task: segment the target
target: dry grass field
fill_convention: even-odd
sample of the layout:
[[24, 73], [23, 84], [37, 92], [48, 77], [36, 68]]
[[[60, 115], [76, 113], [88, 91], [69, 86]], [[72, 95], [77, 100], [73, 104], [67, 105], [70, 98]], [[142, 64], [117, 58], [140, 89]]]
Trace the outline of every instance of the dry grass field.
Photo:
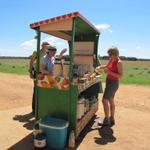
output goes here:
[[[135, 84], [146, 85], [150, 85], [150, 61], [123, 61], [124, 73], [124, 75], [122, 79], [121, 78], [121, 83], [128, 84]], [[0, 72], [9, 73], [19, 74], [26, 75], [28, 74], [28, 70], [29, 60], [27, 59], [0, 59]], [[107, 60], [101, 60], [102, 64], [107, 64]], [[106, 80], [105, 79], [105, 75], [102, 76], [102, 81]]]
[[[150, 85], [150, 61], [123, 61], [123, 68], [124, 72], [123, 76], [121, 80], [121, 83], [126, 84], [131, 84], [146, 85]], [[105, 60], [101, 60], [102, 64], [107, 64], [107, 61]], [[103, 75], [103, 79], [104, 81], [104, 77]]]

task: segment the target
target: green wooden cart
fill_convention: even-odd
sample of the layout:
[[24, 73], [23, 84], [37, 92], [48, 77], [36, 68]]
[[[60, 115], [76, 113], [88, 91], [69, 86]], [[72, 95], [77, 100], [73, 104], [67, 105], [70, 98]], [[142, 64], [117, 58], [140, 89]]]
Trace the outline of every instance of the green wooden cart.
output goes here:
[[[98, 94], [102, 91], [102, 87], [100, 79], [85, 87], [79, 90], [78, 85], [73, 84], [73, 65], [79, 62], [83, 57], [84, 61], [83, 65], [84, 64], [89, 63], [94, 67], [98, 66], [99, 62], [97, 58], [98, 41], [100, 33], [89, 21], [78, 12], [75, 12], [68, 14], [37, 22], [30, 24], [30, 28], [34, 29], [37, 34], [37, 51], [38, 57], [37, 62], [36, 87], [36, 118], [37, 120], [44, 117], [48, 115], [54, 117], [61, 118], [69, 121], [69, 131], [73, 130], [75, 134], [76, 139], [80, 133], [85, 127], [91, 119], [95, 114], [98, 109], [98, 101], [94, 103], [81, 119], [77, 119], [77, 108], [79, 96], [82, 94], [89, 93], [89, 89], [93, 91], [92, 94], [94, 93], [95, 97], [98, 98]], [[38, 84], [39, 62], [39, 54], [41, 38], [41, 32], [44, 33], [55, 36], [56, 37], [61, 38], [68, 41], [69, 47], [69, 59], [70, 57], [69, 66], [69, 76], [68, 74], [69, 85], [67, 90], [65, 90], [54, 88], [47, 88], [39, 87]], [[88, 46], [93, 48], [92, 53], [88, 54]], [[76, 49], [80, 44], [82, 48], [77, 52]], [[95, 84], [99, 86], [94, 87]], [[81, 52], [83, 48], [83, 53]]]

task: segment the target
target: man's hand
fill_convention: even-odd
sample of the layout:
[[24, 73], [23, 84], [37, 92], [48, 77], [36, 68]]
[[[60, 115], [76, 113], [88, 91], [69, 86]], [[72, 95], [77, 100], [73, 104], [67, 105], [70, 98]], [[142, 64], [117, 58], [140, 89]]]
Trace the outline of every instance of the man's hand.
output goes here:
[[34, 79], [33, 75], [30, 71], [30, 78], [33, 79]]
[[62, 50], [60, 54], [61, 56], [68, 50], [65, 48], [63, 49]]

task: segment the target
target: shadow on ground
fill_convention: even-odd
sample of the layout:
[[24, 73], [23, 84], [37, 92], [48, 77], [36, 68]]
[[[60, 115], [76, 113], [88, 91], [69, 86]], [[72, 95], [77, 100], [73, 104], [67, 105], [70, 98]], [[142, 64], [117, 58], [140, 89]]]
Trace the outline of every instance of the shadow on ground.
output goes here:
[[77, 141], [76, 139], [76, 144], [75, 149], [77, 149], [83, 140], [86, 135], [93, 130], [92, 127], [94, 125], [95, 121], [94, 121], [96, 118], [96, 114], [90, 121], [87, 125], [85, 129], [84, 127], [84, 129], [78, 137]]
[[27, 113], [29, 114], [21, 115], [16, 115], [13, 117], [13, 121], [14, 120], [21, 122], [22, 122], [26, 123], [22, 126], [29, 130], [32, 130], [33, 128], [34, 122], [35, 124], [35, 119], [32, 113]]
[[[76, 141], [76, 146], [71, 150], [76, 150], [80, 145], [86, 135], [90, 132], [94, 130], [98, 130], [100, 135], [99, 137], [95, 137], [94, 139], [96, 144], [104, 145], [108, 143], [109, 142], [115, 142], [116, 140], [116, 138], [114, 137], [112, 128], [108, 126], [97, 126], [97, 127], [93, 129], [92, 127], [95, 123], [96, 116], [94, 116], [83, 131], [81, 133]], [[7, 149], [9, 150], [34, 150], [34, 144], [33, 137], [32, 133], [30, 134], [14, 145], [11, 147]], [[30, 120], [33, 119], [33, 115], [30, 113], [31, 114], [21, 115], [16, 115], [13, 119], [21, 122], [25, 122], [25, 124], [23, 126], [27, 128], [28, 130], [32, 130], [33, 125], [35, 121], [36, 120]], [[70, 150], [69, 148], [65, 148], [61, 150]], [[47, 148], [44, 150], [52, 150], [54, 149]]]
[[24, 138], [20, 141], [9, 148], [7, 149], [10, 150], [34, 150], [33, 140], [33, 136], [32, 133], [30, 134]]
[[[98, 118], [97, 119], [95, 115], [86, 127], [81, 133], [77, 141], [76, 146], [76, 150], [86, 135], [90, 132], [94, 130], [98, 130], [99, 134], [99, 137], [95, 137], [95, 139], [94, 137], [95, 143], [102, 145], [108, 144], [110, 142], [114, 142], [116, 141], [116, 137], [113, 134], [113, 129], [111, 127], [113, 126], [103, 126], [101, 123], [101, 127], [100, 125], [99, 127], [97, 123], [95, 123], [95, 120], [99, 119]], [[93, 129], [93, 126], [97, 126], [95, 127]]]
[[113, 135], [113, 131], [111, 127], [109, 126], [103, 126], [100, 128], [98, 128], [99, 133], [100, 137], [95, 137], [95, 143], [102, 145], [105, 145], [109, 143], [110, 142], [115, 142], [116, 141], [116, 137]]

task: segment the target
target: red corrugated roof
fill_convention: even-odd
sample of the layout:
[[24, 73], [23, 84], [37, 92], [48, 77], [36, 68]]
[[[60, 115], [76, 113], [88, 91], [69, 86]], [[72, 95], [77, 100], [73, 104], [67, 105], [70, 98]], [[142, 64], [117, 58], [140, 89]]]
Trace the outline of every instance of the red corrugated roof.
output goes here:
[[73, 12], [68, 14], [67, 14], [60, 16], [59, 16], [52, 18], [44, 20], [37, 22], [32, 23], [30, 24], [30, 28], [35, 28], [40, 26], [43, 25], [56, 22], [63, 20], [64, 20], [78, 16], [88, 24], [90, 25], [88, 26], [90, 26], [98, 32], [100, 31], [91, 23], [84, 17], [78, 12]]

